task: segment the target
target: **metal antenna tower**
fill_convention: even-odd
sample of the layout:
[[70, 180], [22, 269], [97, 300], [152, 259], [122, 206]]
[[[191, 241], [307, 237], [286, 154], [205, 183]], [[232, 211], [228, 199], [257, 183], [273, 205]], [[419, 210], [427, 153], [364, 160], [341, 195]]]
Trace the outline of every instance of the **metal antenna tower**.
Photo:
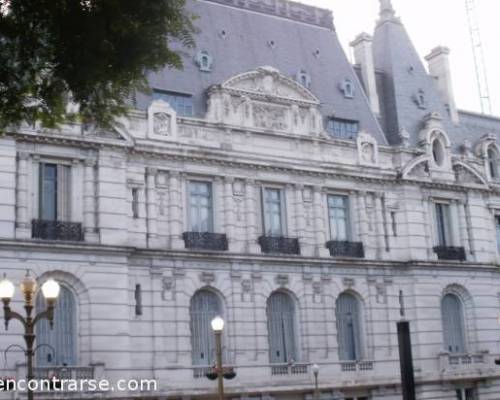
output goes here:
[[477, 12], [476, 0], [465, 0], [469, 28], [473, 53], [479, 94], [480, 98], [481, 110], [483, 114], [492, 114], [489, 92], [488, 83], [481, 38]]

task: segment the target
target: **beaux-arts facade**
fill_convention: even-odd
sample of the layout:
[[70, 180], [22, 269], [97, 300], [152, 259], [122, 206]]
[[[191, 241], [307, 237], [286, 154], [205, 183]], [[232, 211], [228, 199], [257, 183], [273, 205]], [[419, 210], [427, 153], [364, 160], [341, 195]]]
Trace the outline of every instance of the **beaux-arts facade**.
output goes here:
[[[220, 79], [212, 75], [223, 60], [217, 50], [201, 49], [183, 74], [205, 74], [217, 80], [203, 91], [207, 107], [197, 109], [197, 96], [158, 88], [156, 100], [138, 100], [137, 108], [111, 132], [70, 124], [57, 131], [28, 126], [6, 132], [0, 139], [0, 254], [3, 272], [18, 283], [27, 268], [41, 281], [53, 276], [63, 287], [53, 332], [41, 324], [37, 333], [45, 345], [37, 354], [37, 376], [56, 371], [80, 378], [158, 379], [160, 392], [140, 393], [140, 398], [196, 398], [215, 393], [215, 385], [203, 376], [215, 357], [209, 320], [219, 314], [227, 321], [223, 339], [225, 363], [234, 366], [238, 377], [226, 383], [230, 399], [307, 399], [313, 395], [312, 363], [318, 364], [322, 399], [401, 399], [396, 327], [402, 305], [411, 324], [418, 399], [495, 399], [500, 397], [499, 371], [493, 362], [499, 351], [498, 235], [500, 208], [497, 134], [500, 130], [500, 120], [457, 111], [448, 95], [446, 68], [432, 80], [417, 60], [405, 55], [404, 79], [380, 63], [381, 43], [391, 35], [401, 39], [402, 26], [388, 2], [381, 2], [381, 15], [374, 38], [362, 34], [353, 43], [357, 64], [353, 69], [342, 54], [329, 68], [344, 70], [339, 76], [323, 77], [309, 59], [327, 63], [329, 46], [311, 51], [296, 77], [268, 62], [241, 69]], [[328, 12], [288, 2], [236, 2], [202, 1], [194, 6], [204, 20], [211, 12], [219, 14], [218, 34], [202, 29], [202, 35], [228, 41], [238, 34], [223, 17], [262, 19], [262, 23], [279, 24], [286, 31], [296, 29], [327, 36], [338, 47]], [[2, 375], [23, 377], [22, 353], [15, 349], [8, 351]], [[0, 350], [23, 342], [15, 323], [0, 336]], [[428, 58], [430, 67], [447, 65], [447, 50], [439, 47]], [[389, 82], [410, 87], [411, 96], [391, 93]], [[336, 97], [331, 101], [314, 93], [330, 83]], [[281, 45], [278, 34], [262, 44], [266, 51], [273, 51]], [[418, 122], [400, 126], [409, 113]], [[391, 97], [405, 104], [391, 110]], [[21, 307], [19, 292], [12, 306]]]

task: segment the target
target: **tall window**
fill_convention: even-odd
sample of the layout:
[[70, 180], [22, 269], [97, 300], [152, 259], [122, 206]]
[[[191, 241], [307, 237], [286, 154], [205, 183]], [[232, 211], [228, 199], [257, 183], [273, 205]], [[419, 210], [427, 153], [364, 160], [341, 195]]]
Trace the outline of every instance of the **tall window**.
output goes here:
[[213, 216], [212, 193], [212, 186], [210, 182], [190, 181], [189, 184], [189, 206], [190, 212], [189, 216], [190, 228], [191, 232], [213, 232]]
[[496, 216], [495, 219], [496, 232], [497, 246], [497, 250], [500, 255], [500, 216]]
[[176, 111], [179, 116], [192, 117], [194, 112], [193, 111], [193, 100], [191, 95], [172, 92], [155, 89], [153, 91], [153, 99], [161, 99], [166, 101]]
[[454, 294], [449, 293], [442, 297], [441, 306], [444, 346], [445, 350], [451, 353], [465, 353], [465, 336], [464, 319], [462, 301]]
[[39, 163], [39, 219], [49, 221], [69, 221], [70, 217], [70, 203], [69, 199], [70, 189], [70, 167], [65, 165], [60, 165], [49, 163]]
[[450, 228], [450, 215], [449, 204], [437, 203], [435, 205], [436, 222], [436, 226], [438, 245], [444, 247], [449, 246], [451, 241]]
[[211, 326], [212, 319], [218, 315], [222, 315], [222, 305], [217, 295], [209, 290], [199, 290], [192, 298], [190, 308], [191, 332], [192, 356], [192, 361], [193, 365], [213, 365], [215, 361], [215, 346], [214, 335]]
[[475, 394], [475, 390], [472, 388], [465, 388], [463, 389], [456, 389], [456, 396], [457, 400], [476, 400], [477, 398]]
[[284, 228], [283, 224], [284, 218], [284, 208], [283, 193], [281, 189], [271, 188], [264, 188], [263, 193], [264, 229], [264, 233], [269, 236], [282, 236], [284, 233]]
[[270, 363], [289, 363], [297, 360], [296, 338], [295, 331], [295, 307], [292, 299], [288, 294], [281, 292], [274, 292], [269, 298], [267, 304], [268, 332], [269, 337], [270, 359]]
[[[77, 343], [76, 312], [76, 303], [74, 295], [68, 288], [61, 286], [60, 292], [54, 312], [54, 324], [51, 330], [47, 320], [42, 320], [37, 323], [36, 327], [37, 345], [36, 358], [37, 366], [72, 366], [77, 365], [77, 355], [76, 347]], [[46, 307], [45, 300], [42, 294], [39, 293], [36, 300], [36, 306], [37, 312], [43, 311]]]
[[498, 179], [499, 175], [498, 170], [498, 154], [496, 150], [491, 146], [488, 149], [487, 153], [488, 161], [488, 167], [491, 179]]
[[353, 361], [361, 359], [362, 355], [360, 317], [360, 308], [358, 300], [351, 294], [347, 293], [343, 293], [338, 298], [336, 302], [336, 315], [338, 336], [339, 356], [340, 360]]
[[348, 196], [334, 195], [328, 195], [328, 209], [330, 225], [330, 236], [331, 240], [340, 241], [348, 241], [350, 237], [349, 208]]
[[330, 118], [327, 122], [326, 131], [332, 136], [336, 138], [345, 139], [353, 139], [357, 138], [359, 131], [359, 125], [358, 121], [350, 120], [335, 118]]

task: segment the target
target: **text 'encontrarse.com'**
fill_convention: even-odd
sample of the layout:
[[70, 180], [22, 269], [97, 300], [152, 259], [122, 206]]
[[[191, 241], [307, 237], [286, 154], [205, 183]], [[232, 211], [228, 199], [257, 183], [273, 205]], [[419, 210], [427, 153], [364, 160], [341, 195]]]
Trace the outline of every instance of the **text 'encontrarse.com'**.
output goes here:
[[33, 379], [29, 380], [25, 379], [6, 379], [0, 380], [0, 391], [10, 391], [27, 392], [28, 390], [35, 391], [74, 392], [110, 392], [114, 391], [121, 392], [140, 392], [144, 391], [149, 392], [157, 390], [157, 381], [145, 379], [137, 380], [129, 380], [121, 379], [113, 383], [105, 379], [100, 380], [94, 379], [59, 379], [55, 377], [50, 379]]

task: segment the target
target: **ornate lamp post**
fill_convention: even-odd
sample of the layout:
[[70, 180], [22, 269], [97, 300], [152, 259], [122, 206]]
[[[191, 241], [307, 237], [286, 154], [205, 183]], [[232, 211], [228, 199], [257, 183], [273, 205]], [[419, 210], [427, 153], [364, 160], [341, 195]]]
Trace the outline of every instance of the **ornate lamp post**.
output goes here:
[[[51, 329], [53, 325], [54, 310], [55, 304], [60, 292], [60, 286], [55, 280], [49, 279], [42, 285], [41, 289], [46, 302], [46, 309], [33, 317], [32, 314], [34, 306], [33, 302], [37, 287], [36, 280], [27, 272], [27, 273], [20, 285], [21, 290], [24, 296], [24, 302], [25, 316], [11, 310], [10, 303], [15, 291], [15, 287], [13, 283], [4, 277], [0, 284], [0, 297], [3, 302], [5, 325], [7, 331], [10, 319], [17, 319], [23, 324], [24, 330], [24, 337], [26, 344], [26, 348], [25, 352], [27, 363], [27, 377], [28, 382], [34, 378], [33, 369], [33, 357], [34, 353], [33, 348], [36, 336], [34, 332], [34, 327], [40, 320], [45, 319], [49, 321]], [[28, 384], [28, 400], [33, 400], [33, 392]]]
[[211, 326], [213, 331], [215, 335], [216, 355], [216, 370], [218, 378], [218, 394], [219, 400], [224, 400], [224, 381], [222, 359], [222, 339], [221, 339], [224, 326], [224, 320], [220, 316], [216, 316], [211, 322]]
[[319, 371], [319, 367], [317, 364], [313, 364], [312, 369], [312, 370], [314, 377], [315, 382], [314, 397], [315, 400], [319, 400], [320, 396], [319, 390], [318, 379]]

